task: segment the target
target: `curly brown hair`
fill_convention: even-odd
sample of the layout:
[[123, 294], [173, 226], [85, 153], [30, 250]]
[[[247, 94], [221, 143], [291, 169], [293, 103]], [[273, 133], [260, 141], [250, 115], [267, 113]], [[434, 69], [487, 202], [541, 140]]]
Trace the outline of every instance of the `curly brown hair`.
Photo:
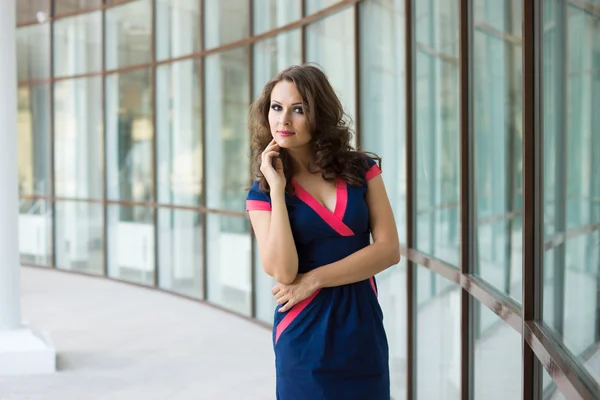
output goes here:
[[[269, 185], [260, 171], [262, 152], [273, 139], [270, 129], [268, 117], [271, 100], [271, 93], [276, 84], [282, 81], [286, 81], [294, 83], [303, 101], [303, 110], [306, 116], [312, 138], [310, 142], [312, 156], [310, 170], [316, 172], [320, 171], [325, 181], [334, 182], [339, 176], [352, 186], [361, 186], [365, 184], [364, 173], [368, 167], [367, 156], [380, 161], [379, 157], [373, 154], [354, 150], [350, 143], [353, 133], [349, 126], [350, 120], [326, 75], [321, 69], [309, 64], [292, 66], [282, 71], [266, 84], [261, 94], [249, 108], [248, 127], [251, 135], [252, 159], [252, 172], [255, 181], [259, 182], [260, 189], [264, 192], [269, 192]], [[286, 191], [292, 195], [294, 191], [291, 179], [294, 174], [293, 165], [285, 149], [281, 149], [280, 154], [286, 178]]]

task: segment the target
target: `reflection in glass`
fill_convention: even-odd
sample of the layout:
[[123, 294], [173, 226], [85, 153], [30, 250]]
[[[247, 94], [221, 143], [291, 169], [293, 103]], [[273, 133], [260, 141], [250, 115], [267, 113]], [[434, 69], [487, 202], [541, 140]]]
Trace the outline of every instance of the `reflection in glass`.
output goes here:
[[54, 52], [53, 56], [54, 70], [53, 72], [55, 77], [67, 76], [88, 73], [98, 71], [102, 69], [101, 61], [102, 41], [101, 35], [102, 13], [100, 11], [92, 13], [57, 20], [54, 24], [53, 38]]
[[[57, 16], [68, 13], [72, 12], [81, 11], [88, 9], [92, 9], [99, 8], [102, 4], [102, 0], [83, 0], [78, 1], [68, 0], [54, 0], [54, 15]], [[18, 1], [24, 1], [20, 0]]]
[[37, 265], [48, 266], [52, 265], [52, 228], [53, 220], [51, 203], [41, 199], [32, 200], [24, 199], [20, 199], [19, 206], [19, 249], [22, 263], [29, 263]]
[[[427, 400], [431, 399], [450, 400], [460, 399], [460, 355], [461, 351], [460, 328], [461, 315], [460, 296], [461, 291], [459, 287], [422, 267], [418, 267], [417, 282], [417, 290], [419, 297], [426, 299], [418, 302], [416, 313], [417, 317], [417, 331], [416, 335], [417, 347], [416, 351], [417, 365], [417, 395], [419, 399]], [[433, 291], [429, 284], [433, 279], [438, 281], [437, 289]], [[425, 296], [421, 297], [421, 291], [425, 292]]]
[[521, 299], [521, 238], [522, 148], [522, 126], [521, 85], [522, 79], [521, 50], [521, 0], [474, 0], [473, 87], [474, 168], [475, 214], [477, 223], [476, 238], [478, 247], [477, 273], [493, 286], [517, 299]]
[[32, 21], [42, 22], [46, 20], [50, 15], [50, 4], [51, 0], [16, 0], [17, 23], [34, 22]]
[[249, 104], [249, 97], [248, 47], [243, 47], [229, 51], [208, 56], [205, 61], [205, 80], [206, 88], [205, 92], [206, 132], [207, 159], [206, 188], [207, 207], [213, 209], [223, 209], [239, 211], [245, 211], [245, 199], [247, 194], [244, 189], [248, 186], [250, 178], [248, 155], [249, 143], [249, 136], [247, 132], [247, 115]]
[[185, 60], [179, 62], [159, 66], [156, 71], [156, 91], [161, 94], [156, 97], [156, 131], [157, 179], [158, 199], [159, 203], [191, 205], [200, 205], [202, 174], [201, 99], [199, 68], [199, 60]]
[[269, 30], [277, 28], [298, 20], [302, 18], [301, 2], [295, 1], [265, 0], [253, 0], [253, 25], [254, 35], [257, 35]]
[[44, 79], [50, 78], [50, 23], [45, 23], [21, 27], [16, 30], [17, 71], [18, 82], [31, 80]]
[[166, 0], [156, 0], [156, 56], [158, 60], [178, 57], [194, 53], [200, 51], [200, 33], [199, 29], [200, 15], [200, 2], [197, 0], [180, 0], [176, 1]]
[[102, 185], [103, 155], [103, 120], [101, 100], [102, 96], [101, 77], [86, 78], [65, 80], [56, 82], [54, 88], [54, 122], [55, 126], [54, 135], [54, 150], [55, 192], [57, 196], [98, 199], [103, 197]]
[[27, 195], [50, 195], [50, 106], [49, 102], [50, 96], [50, 89], [48, 84], [44, 85], [27, 86], [18, 88], [18, 112], [17, 116], [18, 144], [19, 193]]
[[112, 205], [107, 207], [107, 249], [108, 277], [149, 285], [154, 285], [155, 257], [154, 245], [155, 247], [153, 217], [153, 210], [145, 207], [131, 207]]
[[600, 42], [600, 17], [572, 4], [556, 0], [549, 0], [544, 3], [543, 25], [545, 29], [543, 35], [543, 122], [544, 164], [543, 179], [545, 253], [544, 262], [544, 320], [563, 341], [566, 346], [596, 380], [600, 383], [600, 354], [597, 347], [600, 342], [600, 244], [600, 180], [597, 175], [600, 170], [600, 112]]
[[306, 62], [316, 63], [324, 70], [343, 105], [351, 121], [355, 119], [355, 75], [356, 70], [355, 59], [355, 47], [353, 41], [347, 38], [354, 38], [355, 30], [353, 7], [311, 24], [306, 27]]
[[301, 30], [294, 30], [257, 42], [253, 47], [253, 82], [254, 98], [258, 97], [262, 91], [265, 84], [274, 77], [280, 71], [290, 66], [301, 64]]
[[208, 278], [208, 301], [245, 315], [250, 315], [252, 290], [251, 279], [251, 238], [249, 234], [249, 223], [247, 219], [242, 217], [232, 217], [219, 214], [209, 213], [207, 217], [207, 235], [206, 239]]
[[236, 0], [220, 0], [216, 1], [204, 1], [204, 40], [205, 48], [208, 49], [216, 47], [243, 39], [249, 36], [249, 30], [248, 26], [249, 20], [249, 2]]
[[150, 72], [147, 68], [129, 72], [108, 75], [106, 79], [106, 143], [107, 197], [111, 199], [138, 201], [151, 201], [153, 196], [152, 151], [152, 143], [153, 131], [150, 96]]
[[416, 159], [415, 171], [416, 193], [416, 248], [427, 254], [455, 265], [459, 263], [459, 190], [460, 184], [459, 175], [459, 59], [459, 28], [458, 17], [459, 5], [457, 0], [451, 0], [442, 2], [422, 1], [415, 2], [415, 37], [415, 144], [414, 155]]
[[179, 293], [195, 298], [201, 299], [203, 287], [202, 233], [201, 214], [197, 212], [177, 210], [158, 209], [158, 250], [159, 286], [164, 289]]
[[487, 328], [480, 328], [476, 335], [473, 372], [474, 370], [474, 387], [476, 400], [497, 400], [518, 399], [522, 397], [521, 383], [522, 361], [522, 342], [521, 335], [485, 306], [480, 303], [475, 302], [474, 307], [479, 307], [479, 315], [487, 320], [494, 320]]
[[147, 63], [151, 61], [151, 0], [139, 0], [115, 6], [106, 9], [105, 45], [106, 69], [114, 69], [127, 66]]
[[57, 268], [99, 275], [103, 274], [103, 254], [104, 246], [103, 205], [81, 202], [56, 202], [55, 207], [56, 217], [55, 222], [56, 246], [55, 250], [56, 256], [56, 264]]

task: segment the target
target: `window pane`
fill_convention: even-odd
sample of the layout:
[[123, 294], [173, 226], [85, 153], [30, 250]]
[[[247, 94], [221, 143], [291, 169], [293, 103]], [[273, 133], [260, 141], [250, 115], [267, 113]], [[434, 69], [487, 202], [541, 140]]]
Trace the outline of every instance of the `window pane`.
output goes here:
[[107, 207], [107, 231], [108, 235], [107, 242], [108, 272], [109, 277], [149, 285], [154, 285], [155, 254], [154, 250], [155, 242], [154, 237], [153, 210], [145, 207], [131, 207], [112, 205]]
[[542, 398], [545, 400], [567, 400], [558, 389], [554, 383], [551, 377], [545, 369], [543, 369], [543, 393]]
[[22, 263], [30, 263], [38, 265], [49, 266], [52, 261], [52, 225], [53, 221], [51, 203], [41, 199], [33, 200], [21, 199], [19, 207], [19, 247]]
[[421, 1], [415, 2], [415, 33], [416, 37], [415, 52], [415, 153], [416, 161], [415, 170], [417, 219], [416, 224], [416, 246], [418, 250], [455, 265], [459, 263], [459, 189], [460, 185], [459, 176], [460, 155], [459, 148], [459, 47], [458, 0], [430, 2]]
[[209, 49], [248, 37], [249, 1], [229, 0], [221, 0], [217, 1], [204, 1], [204, 34], [205, 48]]
[[317, 63], [324, 70], [343, 105], [346, 112], [353, 122], [355, 115], [355, 47], [353, 41], [348, 39], [354, 37], [354, 9], [350, 7], [344, 11], [340, 12], [307, 26], [306, 31], [306, 52], [307, 62]]
[[207, 208], [213, 208], [241, 211], [245, 210], [245, 199], [247, 195], [245, 189], [249, 184], [250, 178], [248, 152], [249, 146], [249, 137], [247, 133], [247, 115], [249, 104], [249, 95], [248, 48], [244, 47], [223, 53], [215, 54], [207, 57], [205, 61], [206, 85], [205, 96], [206, 128], [209, 133], [206, 138], [208, 173], [206, 177], [207, 185]]
[[49, 18], [50, 12], [50, 0], [19, 0], [14, 3], [16, 3], [17, 19], [17, 23], [37, 21], [41, 23]]
[[306, 13], [308, 15], [313, 14], [321, 10], [340, 2], [342, 0], [305, 0], [306, 7], [305, 5]]
[[417, 332], [416, 336], [417, 346], [417, 395], [420, 400], [438, 399], [451, 400], [460, 398], [460, 355], [461, 351], [460, 328], [461, 313], [460, 296], [461, 291], [459, 287], [422, 267], [418, 267], [421, 272], [417, 276], [417, 292], [425, 292], [418, 297], [424, 299], [418, 302], [416, 313], [417, 317]]
[[19, 28], [16, 30], [17, 72], [19, 82], [41, 79], [46, 79], [50, 77], [50, 22], [45, 24], [33, 25]]
[[105, 31], [106, 61], [106, 69], [114, 69], [131, 65], [149, 63], [151, 59], [151, 4], [150, 0], [139, 0], [108, 8], [106, 11], [106, 27]]
[[262, 91], [265, 84], [279, 72], [289, 66], [301, 64], [301, 30], [294, 30], [257, 42], [253, 47], [254, 56], [253, 59], [253, 82], [254, 98], [258, 97]]
[[497, 400], [518, 399], [522, 397], [521, 383], [522, 371], [522, 342], [521, 335], [485, 306], [479, 303], [473, 305], [478, 308], [482, 320], [486, 320], [491, 322], [481, 329], [476, 334], [474, 361], [474, 387], [476, 400]]
[[293, 1], [267, 0], [253, 0], [253, 27], [255, 35], [280, 27], [297, 20], [301, 19], [302, 15], [301, 6], [301, 2]]
[[82, 202], [57, 202], [55, 206], [56, 216], [56, 264], [57, 268], [93, 274], [102, 275], [104, 271], [103, 264], [104, 260], [103, 255], [104, 245], [103, 208], [102, 204], [94, 204]]
[[521, 50], [521, 0], [474, 0], [473, 86], [474, 173], [474, 182], [477, 229], [477, 273], [493, 286], [519, 299], [521, 295], [522, 257], [521, 244], [522, 142], [522, 128], [521, 85], [522, 79]]
[[54, 76], [58, 77], [82, 74], [98, 71], [102, 69], [101, 60], [102, 43], [101, 42], [101, 30], [102, 16], [101, 12], [93, 12], [95, 13], [81, 15], [57, 20], [54, 24], [53, 40], [54, 44]]
[[49, 85], [38, 85], [34, 86], [22, 87], [18, 89], [18, 139], [19, 187], [19, 193], [29, 195], [50, 195], [50, 107], [49, 103], [50, 97]]
[[251, 240], [248, 219], [240, 217], [231, 217], [212, 213], [207, 215], [207, 235], [206, 240], [207, 244], [208, 292], [208, 301], [245, 315], [250, 315], [251, 299]]
[[102, 0], [54, 0], [54, 15], [59, 15], [82, 10], [98, 8], [102, 5]]
[[151, 201], [153, 197], [152, 166], [152, 145], [153, 129], [150, 96], [150, 71], [145, 69], [118, 74], [111, 74], [106, 79], [106, 125], [107, 195], [110, 199], [138, 201]]
[[197, 0], [181, 0], [174, 2], [170, 0], [156, 0], [156, 27], [157, 31], [156, 38], [156, 56], [159, 60], [178, 57], [186, 55], [200, 51], [200, 39], [199, 35], [200, 11], [199, 13], [200, 2]]
[[161, 288], [196, 298], [202, 298], [203, 282], [202, 231], [201, 216], [200, 212], [162, 209], [158, 209], [158, 250], [159, 284]]
[[597, 347], [600, 342], [600, 282], [600, 229], [600, 180], [597, 175], [600, 170], [600, 112], [600, 53], [597, 39], [600, 35], [600, 18], [576, 6], [555, 0], [545, 2], [543, 42], [543, 97], [544, 187], [544, 225], [545, 233], [544, 282], [544, 320], [564, 342], [566, 346], [596, 380], [600, 382], [600, 354]]
[[156, 110], [157, 136], [156, 153], [158, 161], [157, 166], [157, 176], [158, 201], [161, 203], [187, 205], [199, 205], [201, 197], [202, 172], [201, 101], [199, 60], [186, 60], [180, 62], [159, 66], [156, 71], [156, 91], [161, 94], [156, 97]]
[[55, 155], [54, 159], [55, 169], [55, 190], [57, 196], [98, 199], [103, 197], [103, 184], [102, 180], [103, 160], [103, 121], [101, 100], [102, 96], [101, 77], [86, 78], [60, 81], [55, 83], [54, 93]]
[[274, 315], [277, 302], [271, 291], [272, 289], [277, 283], [274, 278], [265, 273], [263, 268], [257, 243], [254, 240], [254, 251], [255, 275], [256, 283], [254, 297], [255, 295], [256, 318], [268, 324], [273, 324], [274, 320]]

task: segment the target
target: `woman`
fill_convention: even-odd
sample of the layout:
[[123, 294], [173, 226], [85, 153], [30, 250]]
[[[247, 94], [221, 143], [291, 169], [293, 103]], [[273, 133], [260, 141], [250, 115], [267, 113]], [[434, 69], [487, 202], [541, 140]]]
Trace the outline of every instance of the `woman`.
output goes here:
[[390, 390], [387, 343], [374, 275], [399, 262], [399, 241], [393, 215], [378, 166], [372, 158], [353, 150], [350, 144], [351, 132], [345, 123], [342, 105], [323, 72], [313, 65], [289, 67], [268, 83], [250, 110], [249, 121], [254, 153], [253, 170], [256, 177], [247, 197], [247, 209], [257, 240], [264, 270], [279, 283], [272, 289], [278, 305], [275, 313], [273, 335], [277, 377], [277, 398], [283, 400], [353, 400], [390, 400]]

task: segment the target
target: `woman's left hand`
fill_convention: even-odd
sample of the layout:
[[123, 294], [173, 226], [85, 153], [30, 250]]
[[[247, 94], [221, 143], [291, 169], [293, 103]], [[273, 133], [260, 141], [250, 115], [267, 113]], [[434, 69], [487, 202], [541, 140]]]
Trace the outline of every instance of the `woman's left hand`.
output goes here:
[[295, 305], [309, 297], [318, 289], [315, 287], [314, 283], [307, 274], [298, 274], [294, 282], [290, 284], [285, 284], [279, 283], [273, 287], [272, 292], [276, 299], [278, 304], [283, 305], [279, 310], [279, 312], [285, 312], [290, 310]]

